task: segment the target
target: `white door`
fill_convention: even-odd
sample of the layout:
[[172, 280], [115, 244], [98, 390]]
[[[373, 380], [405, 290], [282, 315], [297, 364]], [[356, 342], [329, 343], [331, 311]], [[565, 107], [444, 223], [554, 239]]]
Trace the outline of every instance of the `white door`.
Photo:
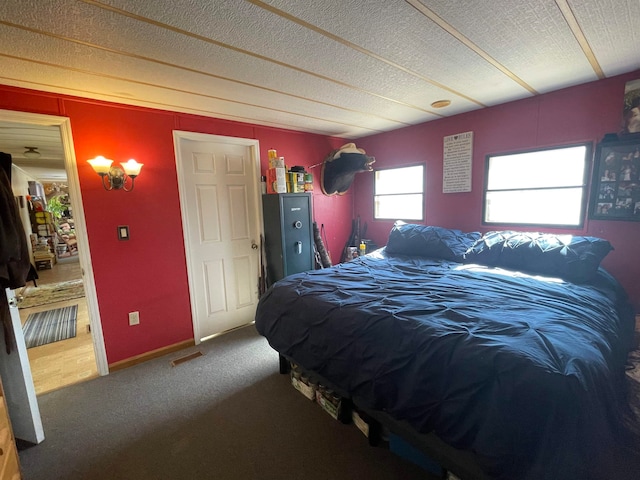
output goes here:
[[37, 444], [44, 440], [44, 434], [26, 347], [15, 295], [13, 290], [7, 288], [1, 295], [6, 295], [9, 305], [11, 323], [14, 331], [16, 347], [11, 353], [7, 354], [5, 347], [5, 336], [2, 328], [0, 328], [0, 374], [3, 384], [8, 408], [8, 412], [12, 425], [14, 436], [18, 439]]
[[212, 336], [253, 322], [258, 299], [258, 276], [261, 205], [259, 195], [258, 141], [176, 131], [174, 136], [186, 251], [194, 334], [197, 343]]

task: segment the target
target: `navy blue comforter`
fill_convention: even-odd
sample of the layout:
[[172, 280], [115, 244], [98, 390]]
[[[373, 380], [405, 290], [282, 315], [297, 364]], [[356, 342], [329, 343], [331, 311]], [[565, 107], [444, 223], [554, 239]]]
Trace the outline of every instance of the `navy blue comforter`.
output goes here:
[[256, 316], [256, 327], [275, 350], [334, 384], [361, 406], [385, 411], [398, 420], [405, 420], [421, 433], [433, 432], [453, 447], [475, 452], [487, 474], [499, 478], [602, 478], [606, 455], [614, 454], [618, 440], [625, 362], [633, 333], [633, 319], [623, 290], [602, 268], [593, 283], [578, 285], [558, 279], [530, 275], [497, 268], [416, 257], [386, 255], [384, 250], [332, 268], [293, 275], [276, 283], [261, 297]]

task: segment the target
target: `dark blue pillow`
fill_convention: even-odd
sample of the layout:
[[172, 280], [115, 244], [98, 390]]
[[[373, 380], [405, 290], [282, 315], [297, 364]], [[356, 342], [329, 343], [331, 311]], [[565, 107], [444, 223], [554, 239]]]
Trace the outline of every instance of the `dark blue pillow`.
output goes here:
[[387, 253], [418, 256], [462, 262], [466, 251], [482, 235], [477, 232], [467, 233], [457, 230], [434, 226], [429, 226], [397, 222], [392, 229], [385, 249]]
[[494, 266], [531, 273], [557, 277], [576, 283], [583, 283], [595, 278], [600, 262], [613, 248], [608, 241], [594, 237], [539, 233], [535, 232], [493, 231], [486, 234], [472, 245], [465, 254], [465, 262]]

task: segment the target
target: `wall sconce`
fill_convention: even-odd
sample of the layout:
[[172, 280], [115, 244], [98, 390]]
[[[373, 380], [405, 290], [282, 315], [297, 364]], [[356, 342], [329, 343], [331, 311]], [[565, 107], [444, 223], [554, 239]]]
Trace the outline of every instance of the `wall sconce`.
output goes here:
[[[101, 156], [87, 161], [102, 179], [102, 183], [105, 190], [123, 190], [127, 192], [133, 190], [135, 178], [138, 176], [143, 165], [132, 158], [125, 163], [121, 163], [122, 167], [116, 166], [110, 166], [114, 161]], [[131, 179], [130, 188], [127, 188], [126, 183], [127, 179]]]

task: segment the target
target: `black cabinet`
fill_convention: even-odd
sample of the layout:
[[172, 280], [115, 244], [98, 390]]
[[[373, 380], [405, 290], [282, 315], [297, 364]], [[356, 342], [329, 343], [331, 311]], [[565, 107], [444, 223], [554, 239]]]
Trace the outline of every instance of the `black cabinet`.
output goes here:
[[267, 276], [269, 285], [289, 275], [314, 269], [314, 252], [312, 214], [312, 198], [310, 193], [293, 193], [291, 194], [266, 194], [262, 196], [267, 270]]

